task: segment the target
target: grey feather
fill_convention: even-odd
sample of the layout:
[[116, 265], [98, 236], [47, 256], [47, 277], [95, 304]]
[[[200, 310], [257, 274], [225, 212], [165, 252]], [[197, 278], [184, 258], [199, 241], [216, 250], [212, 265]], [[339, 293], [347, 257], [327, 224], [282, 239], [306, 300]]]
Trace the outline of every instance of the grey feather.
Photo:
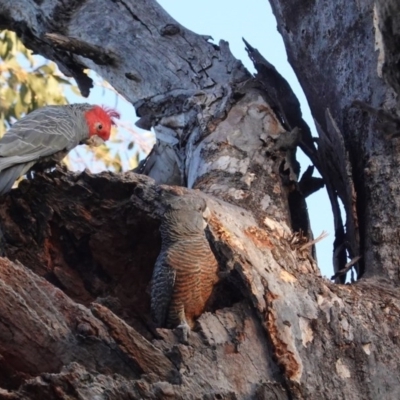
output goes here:
[[167, 265], [165, 258], [165, 252], [161, 252], [155, 263], [151, 287], [151, 311], [152, 317], [158, 327], [165, 326], [167, 320], [169, 307], [172, 297], [176, 275], [176, 271], [171, 266]]
[[161, 250], [154, 267], [151, 285], [151, 309], [152, 317], [158, 327], [192, 327], [195, 319], [203, 312], [217, 278], [218, 264], [205, 235], [207, 204], [203, 198], [189, 196], [185, 197], [163, 192], [162, 197], [165, 202], [166, 210], [163, 214], [160, 227], [162, 242]]
[[31, 161], [30, 163], [20, 164], [15, 165], [0, 172], [0, 196], [10, 191], [15, 181], [21, 176], [28, 172], [31, 167], [36, 163]]
[[86, 104], [75, 104], [63, 106], [49, 106], [34, 111], [15, 123], [6, 133], [0, 141], [0, 194], [3, 194], [10, 190], [16, 179], [23, 175], [37, 162], [41, 159], [55, 154], [62, 151], [67, 152], [89, 137], [89, 131], [84, 116], [84, 112], [90, 110], [94, 106]]

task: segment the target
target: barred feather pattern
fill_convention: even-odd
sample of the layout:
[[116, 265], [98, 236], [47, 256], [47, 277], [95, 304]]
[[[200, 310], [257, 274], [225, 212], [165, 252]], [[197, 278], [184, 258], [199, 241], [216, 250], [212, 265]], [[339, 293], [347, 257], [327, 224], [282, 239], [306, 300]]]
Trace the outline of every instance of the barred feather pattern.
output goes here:
[[153, 272], [151, 294], [151, 308], [153, 318], [158, 326], [172, 328], [186, 323], [192, 329], [194, 320], [202, 314], [209, 299], [217, 279], [218, 264], [209, 244], [204, 231], [206, 224], [202, 213], [196, 210], [182, 211], [171, 210], [165, 214], [160, 229], [162, 240], [162, 247]]
[[32, 167], [41, 160], [48, 162], [56, 162], [63, 158], [70, 150], [89, 137], [89, 130], [83, 114], [93, 108], [89, 103], [58, 106], [49, 106], [33, 111], [20, 120], [13, 124], [0, 141], [0, 195], [10, 190], [15, 180], [26, 173]]

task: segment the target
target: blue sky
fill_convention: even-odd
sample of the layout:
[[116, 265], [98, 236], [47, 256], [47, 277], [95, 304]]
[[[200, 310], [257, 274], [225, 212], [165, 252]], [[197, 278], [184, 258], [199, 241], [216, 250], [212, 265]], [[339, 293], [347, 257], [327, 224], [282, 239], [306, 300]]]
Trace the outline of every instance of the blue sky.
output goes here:
[[[216, 44], [221, 39], [227, 40], [234, 55], [241, 60], [250, 72], [255, 72], [254, 68], [245, 51], [242, 37], [246, 39], [253, 47], [257, 48], [266, 59], [274, 65], [277, 69], [287, 80], [299, 99], [302, 108], [303, 116], [316, 136], [313, 120], [305, 97], [294, 73], [288, 62], [282, 39], [276, 28], [276, 21], [267, 0], [250, 0], [246, 2], [223, 0], [203, 0], [199, 3], [189, 1], [167, 0], [157, 0], [170, 15], [185, 27], [196, 33], [212, 36]], [[334, 237], [333, 222], [330, 204], [325, 189], [311, 196], [307, 200], [314, 236], [318, 236], [323, 231], [329, 232], [329, 236], [317, 245], [317, 251], [319, 264], [322, 274], [329, 277], [333, 274], [332, 267], [332, 244]], [[109, 92], [104, 96], [104, 90], [98, 86], [92, 92], [88, 100], [71, 96], [71, 101], [86, 101], [114, 106], [122, 113], [122, 120], [134, 123], [136, 119], [131, 105]], [[310, 163], [305, 156], [299, 154], [298, 158], [302, 165], [303, 172]], [[126, 133], [122, 133], [126, 138]]]

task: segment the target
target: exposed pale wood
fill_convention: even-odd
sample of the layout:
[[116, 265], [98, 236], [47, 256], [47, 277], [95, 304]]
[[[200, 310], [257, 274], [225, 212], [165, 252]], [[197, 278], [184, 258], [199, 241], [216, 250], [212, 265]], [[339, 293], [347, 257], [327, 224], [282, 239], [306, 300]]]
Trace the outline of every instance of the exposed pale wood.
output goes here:
[[[14, 29], [27, 46], [57, 62], [65, 73], [75, 76], [83, 93], [89, 92], [91, 81], [82, 71], [88, 66], [104, 77], [135, 106], [142, 126], [154, 127], [158, 145], [138, 170], [148, 175], [103, 173], [98, 175], [66, 173], [60, 169], [21, 183], [19, 188], [0, 200], [0, 217], [5, 258], [0, 260], [0, 284], [3, 294], [0, 304], [0, 399], [139, 399], [143, 398], [212, 399], [319, 399], [400, 398], [398, 381], [399, 361], [398, 319], [400, 304], [397, 283], [397, 188], [395, 143], [374, 130], [370, 115], [351, 105], [357, 99], [373, 107], [396, 105], [390, 90], [376, 72], [377, 55], [374, 51], [372, 2], [342, 2], [317, 8], [317, 2], [271, 0], [292, 61], [304, 87], [317, 122], [329, 137], [343, 135], [343, 146], [336, 143], [339, 176], [349, 178], [342, 186], [332, 185], [330, 193], [342, 193], [344, 201], [349, 203], [352, 184], [345, 161], [348, 152], [358, 201], [344, 208], [356, 212], [360, 226], [361, 280], [353, 285], [336, 285], [321, 277], [312, 255], [295, 223], [307, 220], [304, 198], [311, 169], [298, 185], [295, 146], [305, 144], [318, 167], [322, 156], [310, 135], [300, 137], [298, 128], [306, 130], [296, 98], [274, 68], [248, 45], [249, 52], [260, 72], [255, 80], [231, 54], [226, 41], [214, 46], [207, 38], [190, 32], [166, 14], [154, 0], [0, 1], [0, 26]], [[206, 312], [198, 320], [186, 346], [175, 331], [154, 328], [149, 313], [149, 286], [154, 263], [160, 251], [160, 220], [167, 207], [162, 195], [174, 189], [182, 196], [203, 196], [212, 213], [206, 233], [219, 264], [219, 279]], [[72, 40], [77, 48], [54, 47], [48, 33]], [[84, 55], [81, 48], [103, 49], [113, 60]], [[296, 204], [300, 214], [293, 218], [292, 193], [301, 195]], [[330, 109], [331, 125], [326, 122], [326, 109]], [[188, 187], [170, 189], [169, 183]]]
[[[163, 192], [170, 188], [155, 185], [151, 179], [136, 174], [114, 175], [106, 172], [96, 177], [86, 173], [72, 175], [57, 171], [49, 175], [38, 176], [33, 182], [27, 182], [4, 199], [1, 205], [1, 217], [6, 235], [6, 254], [12, 259], [23, 259], [26, 266], [49, 280], [43, 280], [24, 267], [7, 263], [0, 281], [12, 288], [29, 288], [24, 298], [32, 305], [12, 324], [0, 324], [3, 350], [13, 349], [5, 339], [9, 334], [15, 348], [25, 352], [24, 340], [16, 341], [15, 332], [36, 332], [43, 324], [42, 320], [27, 318], [47, 308], [48, 327], [56, 320], [59, 327], [67, 324], [78, 339], [70, 340], [67, 354], [65, 342], [51, 341], [61, 353], [47, 345], [46, 349], [52, 354], [49, 365], [32, 363], [36, 370], [28, 370], [31, 377], [41, 374], [46, 383], [39, 391], [36, 380], [25, 382], [19, 390], [36, 390], [42, 397], [51, 386], [55, 390], [66, 378], [77, 390], [83, 382], [66, 371], [87, 368], [93, 383], [87, 390], [95, 390], [95, 381], [105, 379], [108, 389], [122, 396], [121, 379], [140, 393], [156, 398], [159, 391], [183, 398], [193, 395], [234, 395], [246, 399], [261, 391], [260, 382], [277, 382], [296, 397], [336, 399], [338, 394], [346, 398], [358, 398], [360, 393], [369, 393], [372, 399], [378, 381], [390, 388], [392, 395], [396, 389], [388, 360], [396, 350], [397, 319], [392, 317], [400, 307], [398, 295], [386, 290], [387, 284], [362, 283], [352, 286], [337, 286], [318, 276], [307, 252], [303, 253], [292, 243], [290, 229], [266, 217], [262, 228], [249, 212], [198, 192], [196, 195], [204, 196], [212, 213], [210, 236], [220, 264], [220, 279], [208, 312], [201, 316], [187, 346], [180, 343], [180, 334], [164, 329], [155, 331], [149, 320], [147, 289], [159, 242], [158, 226], [163, 210]], [[81, 280], [84, 284], [71, 290], [54, 277], [55, 263], [68, 274], [74, 271], [74, 282]], [[0, 321], [13, 321], [18, 307], [1, 308]], [[27, 370], [6, 357], [8, 368], [19, 373], [19, 384]], [[122, 362], [120, 374], [125, 378], [112, 379], [111, 369], [117, 371], [118, 362]], [[101, 305], [92, 303], [93, 314], [84, 306], [88, 296]], [[361, 364], [368, 382], [363, 381], [357, 373]], [[180, 188], [181, 196], [194, 195], [192, 190]], [[33, 223], [41, 229], [26, 235]], [[16, 358], [29, 364], [28, 353]], [[94, 368], [93, 357], [104, 357]], [[10, 372], [3, 371], [4, 380], [9, 383]], [[59, 237], [63, 239], [62, 247], [55, 248]], [[53, 286], [50, 282], [61, 287], [69, 297]], [[19, 209], [25, 209], [24, 219], [20, 219]], [[80, 366], [67, 366], [69, 362], [77, 362]], [[65, 258], [63, 264], [58, 261], [62, 253]], [[72, 194], [75, 200], [72, 207], [69, 199]], [[44, 289], [39, 292], [35, 288], [40, 284]], [[52, 336], [58, 331], [47, 328]], [[54, 374], [45, 379], [43, 372]], [[390, 333], [383, 338], [382, 331]], [[308, 373], [318, 369], [318, 374]]]

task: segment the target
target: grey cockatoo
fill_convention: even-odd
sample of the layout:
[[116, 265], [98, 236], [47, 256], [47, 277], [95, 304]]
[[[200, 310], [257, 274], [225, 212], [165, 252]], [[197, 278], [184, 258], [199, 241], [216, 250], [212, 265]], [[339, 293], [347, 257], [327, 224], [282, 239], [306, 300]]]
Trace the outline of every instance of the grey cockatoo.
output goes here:
[[158, 327], [181, 328], [185, 343], [196, 318], [200, 316], [205, 309], [207, 303], [211, 296], [213, 288], [218, 280], [218, 263], [211, 249], [204, 230], [211, 215], [205, 200], [201, 197], [195, 198], [180, 196], [171, 196], [167, 202], [168, 206], [163, 216], [160, 228], [162, 243], [162, 247], [153, 271], [151, 289], [151, 311], [153, 319]]
[[118, 112], [95, 105], [85, 104], [72, 104], [61, 106], [49, 106], [38, 109], [30, 113], [13, 125], [0, 140], [0, 195], [8, 192], [16, 180], [31, 169], [47, 168], [60, 161], [68, 152], [79, 144], [98, 145], [109, 139], [111, 127], [114, 123], [113, 118], [119, 118]]

